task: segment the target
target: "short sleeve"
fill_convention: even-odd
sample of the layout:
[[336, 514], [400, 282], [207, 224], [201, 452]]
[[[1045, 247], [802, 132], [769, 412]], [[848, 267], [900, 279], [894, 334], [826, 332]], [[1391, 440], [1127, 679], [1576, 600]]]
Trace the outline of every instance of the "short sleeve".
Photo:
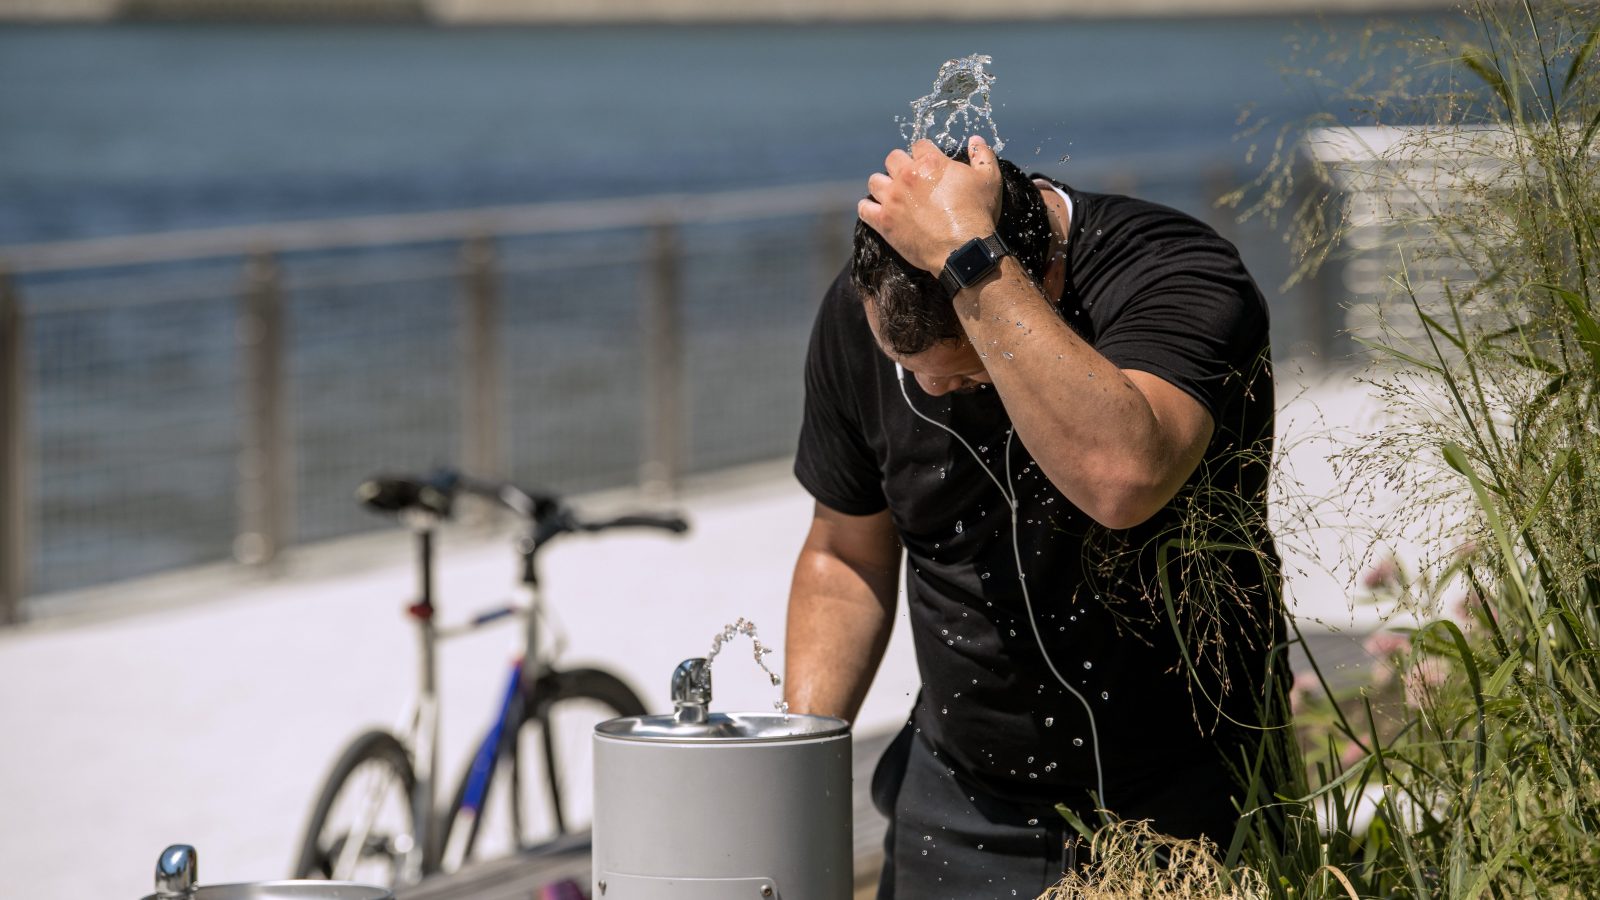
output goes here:
[[1265, 302], [1231, 246], [1217, 236], [1198, 236], [1147, 245], [1141, 249], [1139, 271], [1130, 273], [1120, 286], [1118, 308], [1100, 330], [1094, 343], [1096, 351], [1120, 368], [1143, 371], [1158, 376], [1194, 397], [1219, 422], [1233, 395], [1246, 388], [1267, 326]]
[[814, 325], [806, 358], [804, 412], [794, 470], [801, 485], [818, 501], [832, 509], [851, 515], [869, 515], [887, 507], [878, 460], [865, 439], [860, 416], [860, 403], [853, 389], [865, 389], [870, 382], [866, 370], [876, 357], [857, 297], [843, 274], [828, 291]]

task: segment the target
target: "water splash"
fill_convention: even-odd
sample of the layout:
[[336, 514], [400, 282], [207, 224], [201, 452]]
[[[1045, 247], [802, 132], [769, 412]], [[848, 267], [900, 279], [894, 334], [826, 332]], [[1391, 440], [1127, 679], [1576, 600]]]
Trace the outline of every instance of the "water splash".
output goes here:
[[[763, 659], [774, 650], [764, 645], [757, 636], [755, 624], [740, 616], [734, 623], [724, 626], [721, 632], [714, 636], [711, 649], [706, 658], [708, 667], [713, 662], [725, 644], [739, 635], [748, 636], [752, 641], [755, 662], [769, 678], [772, 685], [777, 686], [781, 684], [781, 678], [769, 668]], [[790, 708], [786, 701], [780, 699], [773, 704], [786, 718]]]
[[929, 94], [911, 102], [912, 117], [901, 121], [901, 132], [908, 145], [926, 137], [947, 153], [963, 145], [967, 138], [986, 129], [991, 147], [998, 153], [1004, 146], [992, 117], [990, 91], [995, 79], [983, 69], [993, 58], [983, 54], [974, 54], [949, 60], [941, 65]]

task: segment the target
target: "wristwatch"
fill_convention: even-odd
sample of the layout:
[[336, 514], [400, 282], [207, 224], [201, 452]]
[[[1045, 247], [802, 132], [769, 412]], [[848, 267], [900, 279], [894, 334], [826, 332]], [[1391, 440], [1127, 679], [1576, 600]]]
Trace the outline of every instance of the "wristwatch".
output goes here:
[[981, 281], [997, 267], [1001, 258], [1012, 253], [996, 233], [982, 238], [974, 238], [952, 252], [938, 278], [952, 300], [960, 291]]

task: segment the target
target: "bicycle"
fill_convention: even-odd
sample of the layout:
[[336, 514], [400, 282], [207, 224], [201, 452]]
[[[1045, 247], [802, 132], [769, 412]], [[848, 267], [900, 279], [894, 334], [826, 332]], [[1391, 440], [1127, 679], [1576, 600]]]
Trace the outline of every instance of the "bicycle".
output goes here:
[[[561, 669], [538, 638], [543, 604], [537, 565], [537, 553], [560, 535], [634, 527], [655, 528], [682, 535], [689, 525], [678, 516], [642, 514], [585, 522], [557, 496], [531, 493], [510, 484], [482, 481], [441, 469], [425, 477], [383, 476], [363, 482], [357, 496], [370, 511], [396, 515], [415, 532], [420, 597], [405, 609], [419, 636], [419, 695], [403, 734], [375, 728], [351, 740], [329, 771], [307, 822], [293, 876], [407, 886], [439, 871], [451, 871], [474, 857], [488, 796], [497, 777], [509, 778], [509, 813], [513, 850], [526, 850], [541, 844], [524, 833], [533, 804], [523, 772], [523, 748], [534, 746], [542, 760], [543, 786], [555, 840], [572, 832], [577, 824], [562, 795], [563, 776], [557, 736], [572, 711], [592, 713], [579, 733], [585, 757], [595, 721], [646, 712], [637, 694], [617, 676], [598, 668]], [[438, 740], [437, 643], [513, 616], [524, 619], [525, 651], [513, 664], [499, 708], [442, 814], [436, 815]], [[520, 583], [527, 600], [486, 610], [451, 628], [437, 625], [433, 578], [434, 530], [451, 516], [463, 494], [487, 499], [516, 513], [522, 524], [516, 541]]]

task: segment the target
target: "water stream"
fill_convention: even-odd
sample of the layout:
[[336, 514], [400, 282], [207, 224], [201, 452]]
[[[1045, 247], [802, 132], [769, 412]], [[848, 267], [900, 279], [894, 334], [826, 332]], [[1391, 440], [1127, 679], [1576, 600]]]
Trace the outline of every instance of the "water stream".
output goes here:
[[[725, 644], [741, 634], [747, 636], [752, 640], [754, 661], [769, 678], [774, 687], [781, 685], [781, 678], [766, 665], [764, 657], [772, 652], [772, 648], [764, 645], [757, 636], [755, 624], [740, 616], [734, 623], [725, 626], [713, 639], [711, 649], [706, 658], [708, 666], [712, 664]], [[787, 716], [788, 712], [788, 703], [781, 698], [774, 702], [774, 708]]]
[[930, 93], [911, 102], [912, 117], [901, 121], [901, 133], [909, 145], [926, 137], [947, 152], [962, 146], [971, 135], [987, 131], [989, 143], [996, 152], [1002, 151], [1005, 145], [993, 120], [990, 93], [995, 77], [986, 72], [984, 67], [993, 61], [989, 55], [973, 54], [965, 57], [948, 60], [940, 66]]

